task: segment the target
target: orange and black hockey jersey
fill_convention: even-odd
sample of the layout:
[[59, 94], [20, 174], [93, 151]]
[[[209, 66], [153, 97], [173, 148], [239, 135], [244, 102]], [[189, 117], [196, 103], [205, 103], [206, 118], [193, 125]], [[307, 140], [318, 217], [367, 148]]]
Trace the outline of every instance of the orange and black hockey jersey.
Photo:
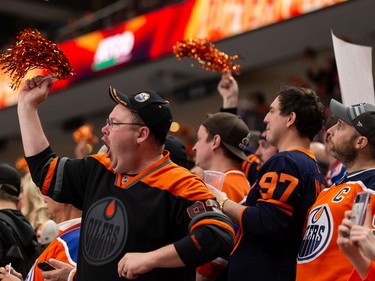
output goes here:
[[234, 244], [234, 232], [228, 217], [216, 209], [217, 203], [200, 178], [170, 161], [168, 151], [163, 158], [137, 175], [115, 174], [109, 164], [109, 160], [102, 154], [89, 156], [82, 159], [57, 158], [50, 147], [37, 155], [27, 158], [31, 173], [36, 184], [41, 187], [42, 193], [60, 202], [70, 203], [83, 210], [77, 270], [74, 280], [123, 280], [117, 274], [117, 263], [128, 252], [148, 252], [173, 243], [180, 257], [185, 264], [186, 268], [159, 268], [139, 276], [136, 280], [195, 280], [195, 267], [221, 255], [229, 254]]
[[308, 210], [314, 202], [319, 192], [326, 186], [325, 177], [320, 170], [315, 158], [311, 152], [306, 150], [297, 149], [278, 153], [265, 162], [260, 169], [258, 179], [250, 191], [246, 201], [246, 206], [243, 210], [239, 219], [239, 234], [237, 242], [229, 262], [229, 281], [250, 280], [273, 280], [294, 281], [296, 273], [296, 257], [301, 240], [303, 227]]

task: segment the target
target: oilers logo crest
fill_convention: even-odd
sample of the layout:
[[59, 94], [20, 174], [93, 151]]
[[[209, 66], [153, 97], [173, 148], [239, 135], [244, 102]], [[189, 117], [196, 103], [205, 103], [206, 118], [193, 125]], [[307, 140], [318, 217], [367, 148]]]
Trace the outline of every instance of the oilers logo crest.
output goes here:
[[316, 207], [310, 213], [308, 218], [306, 230], [297, 258], [297, 263], [304, 263], [309, 262], [317, 258], [326, 248], [328, 246], [333, 234], [333, 222], [331, 214], [327, 204]]
[[108, 197], [98, 201], [90, 209], [86, 217], [86, 221], [81, 232], [83, 247], [83, 253], [89, 263], [97, 266], [104, 265], [116, 259], [124, 248], [127, 240], [128, 232], [128, 220], [126, 210], [122, 202], [115, 198]]

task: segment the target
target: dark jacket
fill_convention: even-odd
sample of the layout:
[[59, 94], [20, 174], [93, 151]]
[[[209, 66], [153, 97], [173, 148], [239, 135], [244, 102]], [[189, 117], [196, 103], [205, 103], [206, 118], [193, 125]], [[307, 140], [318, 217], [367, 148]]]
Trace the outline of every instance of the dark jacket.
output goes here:
[[0, 266], [4, 266], [11, 263], [13, 267], [25, 277], [39, 254], [39, 248], [34, 229], [21, 212], [17, 210], [8, 209], [0, 210]]

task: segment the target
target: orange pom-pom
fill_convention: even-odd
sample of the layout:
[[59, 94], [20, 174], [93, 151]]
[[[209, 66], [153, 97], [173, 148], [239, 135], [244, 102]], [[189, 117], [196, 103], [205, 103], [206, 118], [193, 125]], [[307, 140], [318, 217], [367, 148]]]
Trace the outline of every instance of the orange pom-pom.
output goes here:
[[197, 60], [203, 69], [208, 70], [208, 71], [233, 73], [237, 75], [239, 74], [240, 65], [233, 62], [234, 60], [238, 59], [238, 55], [230, 56], [221, 51], [216, 48], [214, 44], [205, 39], [188, 39], [186, 40], [182, 40], [177, 42], [173, 47], [174, 55], [179, 59], [186, 57], [192, 58]]
[[16, 162], [16, 165], [15, 165], [17, 169], [22, 171], [26, 173], [30, 172], [29, 171], [29, 168], [25, 158], [23, 157], [19, 157]]
[[84, 124], [75, 130], [73, 134], [73, 137], [76, 143], [78, 143], [82, 141], [86, 141], [88, 143], [86, 144], [94, 145], [96, 144], [98, 140], [96, 136], [94, 135], [93, 130], [93, 126], [90, 124]]
[[74, 74], [70, 64], [64, 53], [60, 50], [56, 44], [43, 37], [37, 29], [24, 29], [17, 37], [17, 42], [15, 46], [7, 50], [7, 52], [1, 55], [0, 60], [1, 69], [6, 71], [3, 72], [9, 75], [12, 81], [10, 87], [14, 90], [18, 88], [22, 80], [30, 69], [43, 69], [48, 71], [56, 78], [61, 79], [65, 79]]

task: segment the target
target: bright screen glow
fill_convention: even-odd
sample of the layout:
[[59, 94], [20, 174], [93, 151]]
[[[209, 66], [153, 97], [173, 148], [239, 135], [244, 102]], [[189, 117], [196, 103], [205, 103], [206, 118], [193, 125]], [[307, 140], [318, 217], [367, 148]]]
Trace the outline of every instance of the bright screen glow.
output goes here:
[[[125, 67], [149, 60], [154, 60], [166, 55], [172, 54], [172, 47], [179, 40], [190, 38], [205, 38], [214, 41], [259, 28], [343, 2], [348, 0], [209, 0], [189, 0], [135, 18], [107, 29], [100, 30], [59, 44], [60, 49], [64, 52], [71, 64], [76, 74], [67, 80], [55, 82], [50, 92], [64, 89], [74, 82], [99, 74], [107, 73]], [[0, 109], [16, 104], [17, 94], [11, 90], [9, 77], [0, 73]], [[30, 71], [25, 79], [44, 72], [40, 70]]]

